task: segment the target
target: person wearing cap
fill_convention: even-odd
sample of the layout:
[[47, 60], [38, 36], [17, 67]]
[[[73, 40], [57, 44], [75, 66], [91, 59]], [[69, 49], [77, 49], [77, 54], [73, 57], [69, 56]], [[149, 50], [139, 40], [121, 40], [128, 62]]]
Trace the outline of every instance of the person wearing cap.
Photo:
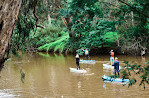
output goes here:
[[76, 56], [76, 62], [77, 70], [81, 69], [80, 68], [79, 63], [80, 59], [78, 54], [76, 54], [75, 58]]
[[115, 57], [115, 60], [113, 65], [111, 66], [114, 66], [114, 69], [115, 77], [117, 72], [119, 78], [119, 62], [117, 57]]
[[110, 52], [110, 60], [112, 66], [114, 62], [114, 53], [112, 49]]

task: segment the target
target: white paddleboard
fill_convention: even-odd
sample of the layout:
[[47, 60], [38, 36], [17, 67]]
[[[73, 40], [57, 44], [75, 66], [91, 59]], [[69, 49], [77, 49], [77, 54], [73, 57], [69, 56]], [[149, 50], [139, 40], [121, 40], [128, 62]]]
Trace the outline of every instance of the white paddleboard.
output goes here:
[[79, 73], [87, 73], [87, 71], [83, 69], [77, 70], [77, 68], [70, 68], [71, 73], [72, 72]]
[[81, 59], [79, 63], [91, 64], [95, 64], [97, 62], [94, 60], [83, 60]]

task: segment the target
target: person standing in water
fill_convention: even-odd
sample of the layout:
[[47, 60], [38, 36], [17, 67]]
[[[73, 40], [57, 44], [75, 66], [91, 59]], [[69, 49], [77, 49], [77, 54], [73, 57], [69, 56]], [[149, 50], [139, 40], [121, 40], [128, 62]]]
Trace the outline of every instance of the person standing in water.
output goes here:
[[82, 51], [86, 52], [85, 53], [86, 60], [90, 59], [89, 58], [89, 51], [86, 49]]
[[114, 66], [114, 69], [115, 77], [117, 72], [119, 78], [119, 62], [117, 57], [115, 57], [115, 60], [113, 65], [111, 66]]
[[114, 62], [114, 53], [112, 49], [110, 52], [110, 60], [112, 66]]
[[76, 62], [77, 70], [81, 69], [80, 68], [79, 63], [80, 59], [78, 54], [76, 54], [75, 58], [76, 56]]

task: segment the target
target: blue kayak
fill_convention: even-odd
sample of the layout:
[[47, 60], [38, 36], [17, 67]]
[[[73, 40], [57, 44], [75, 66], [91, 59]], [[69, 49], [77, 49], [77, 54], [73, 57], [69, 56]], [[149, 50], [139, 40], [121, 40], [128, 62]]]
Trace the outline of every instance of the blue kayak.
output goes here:
[[129, 79], [116, 78], [112, 78], [108, 76], [103, 75], [102, 78], [104, 80], [114, 82], [129, 82]]

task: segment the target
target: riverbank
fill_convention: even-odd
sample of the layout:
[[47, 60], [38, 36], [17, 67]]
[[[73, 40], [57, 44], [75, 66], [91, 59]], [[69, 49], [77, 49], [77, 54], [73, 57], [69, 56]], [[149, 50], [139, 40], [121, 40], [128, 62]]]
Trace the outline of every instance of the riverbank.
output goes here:
[[[115, 47], [117, 48], [113, 47], [114, 48], [110, 47], [104, 47], [102, 48], [91, 48], [89, 52], [91, 56], [92, 55], [109, 55], [110, 50], [114, 50], [115, 54], [120, 55], [125, 55], [140, 56], [149, 55], [149, 50], [147, 50], [146, 49], [145, 54], [141, 55], [141, 50], [138, 51], [134, 50], [123, 50], [122, 52], [121, 48]], [[46, 52], [45, 50], [41, 50], [43, 51], [39, 50], [37, 49], [39, 48], [25, 48], [25, 51], [28, 52]], [[68, 52], [70, 51], [66, 52], [65, 51], [61, 53], [66, 54], [76, 54], [76, 51], [74, 51]], [[59, 53], [59, 51], [53, 52], [55, 51], [51, 50], [49, 51], [48, 52], [49, 53]]]

